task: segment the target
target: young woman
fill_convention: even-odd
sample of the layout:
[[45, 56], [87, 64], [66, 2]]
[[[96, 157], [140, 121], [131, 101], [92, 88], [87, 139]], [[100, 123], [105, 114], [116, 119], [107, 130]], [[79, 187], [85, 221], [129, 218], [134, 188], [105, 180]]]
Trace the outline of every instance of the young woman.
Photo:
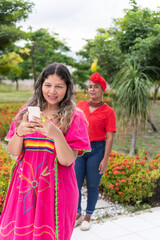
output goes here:
[[[90, 100], [81, 101], [77, 106], [83, 111], [88, 122], [88, 132], [91, 144], [92, 151], [81, 156], [76, 159], [75, 168], [79, 191], [79, 198], [77, 219], [75, 225], [76, 226], [81, 224], [81, 230], [89, 230], [91, 226], [90, 220], [95, 208], [97, 201], [99, 193], [98, 189], [99, 187], [99, 183], [103, 173], [105, 172], [107, 168], [108, 160], [111, 150], [113, 142], [114, 134], [116, 131], [116, 119], [114, 110], [109, 106], [103, 102], [103, 94], [105, 91], [107, 84], [104, 78], [103, 79], [99, 73], [95, 73], [91, 75], [88, 90]], [[81, 190], [83, 183], [85, 177], [86, 177], [87, 189], [88, 194], [87, 203], [86, 214], [84, 218], [82, 217], [81, 212]]]
[[[31, 98], [18, 114], [12, 124], [6, 139], [9, 140], [8, 147], [9, 152], [14, 156], [18, 156], [9, 187], [5, 203], [0, 220], [0, 240], [64, 240], [69, 240], [72, 234], [77, 214], [78, 196], [78, 190], [74, 167], [74, 162], [78, 154], [90, 150], [90, 145], [85, 120], [81, 111], [77, 110], [73, 101], [73, 82], [70, 74], [67, 68], [61, 64], [55, 63], [45, 67], [35, 85], [34, 93]], [[33, 122], [28, 122], [28, 106], [38, 106], [41, 110], [41, 119], [35, 118]]]

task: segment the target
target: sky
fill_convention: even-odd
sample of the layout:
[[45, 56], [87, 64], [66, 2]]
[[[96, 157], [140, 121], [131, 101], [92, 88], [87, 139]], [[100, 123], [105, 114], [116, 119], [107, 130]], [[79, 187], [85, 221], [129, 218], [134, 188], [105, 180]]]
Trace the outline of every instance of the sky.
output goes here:
[[[29, 18], [24, 22], [19, 23], [23, 26], [23, 30], [27, 30], [29, 26], [32, 26], [33, 31], [43, 28], [48, 29], [50, 33], [54, 32], [59, 34], [59, 40], [65, 40], [66, 45], [69, 46], [72, 52], [76, 52], [82, 49], [86, 42], [85, 39], [93, 39], [95, 36], [98, 28], [104, 28], [106, 29], [112, 26], [113, 19], [123, 17], [124, 15], [124, 9], [130, 8], [129, 4], [129, 0], [30, 0], [35, 3], [35, 5], [31, 14], [29, 14]], [[149, 8], [152, 10], [156, 10], [159, 5], [160, 7], [160, 0], [136, 0], [137, 4], [140, 6]]]

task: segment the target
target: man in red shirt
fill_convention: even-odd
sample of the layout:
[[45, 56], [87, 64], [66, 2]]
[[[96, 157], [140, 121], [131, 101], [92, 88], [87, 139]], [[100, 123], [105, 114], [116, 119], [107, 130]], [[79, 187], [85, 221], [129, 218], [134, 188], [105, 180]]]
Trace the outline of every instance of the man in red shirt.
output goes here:
[[[89, 230], [91, 226], [90, 219], [91, 221], [91, 216], [95, 210], [95, 206], [97, 202], [99, 193], [99, 183], [103, 173], [106, 171], [108, 163], [108, 159], [111, 151], [113, 142], [114, 134], [116, 131], [116, 118], [114, 110], [109, 106], [103, 102], [103, 95], [105, 91], [107, 84], [104, 78], [103, 79], [99, 73], [95, 73], [91, 75], [89, 84], [88, 91], [90, 98], [89, 100], [82, 101], [78, 103], [77, 107], [83, 111], [85, 116], [88, 123], [88, 133], [90, 140], [92, 151], [84, 154], [83, 156], [77, 158], [75, 164], [75, 168], [78, 185], [79, 191], [79, 202], [78, 207], [77, 218], [75, 226], [80, 225], [81, 230]], [[84, 218], [81, 214], [81, 189], [86, 176], [87, 190], [88, 194], [87, 199], [87, 203], [86, 214]]]

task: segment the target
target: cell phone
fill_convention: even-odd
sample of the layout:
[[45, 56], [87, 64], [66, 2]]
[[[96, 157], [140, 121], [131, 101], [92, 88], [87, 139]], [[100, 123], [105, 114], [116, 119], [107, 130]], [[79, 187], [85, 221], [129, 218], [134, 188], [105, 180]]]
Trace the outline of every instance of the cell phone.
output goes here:
[[33, 117], [41, 118], [40, 117], [40, 108], [35, 106], [29, 106], [28, 108], [29, 116], [29, 118], [28, 116], [29, 121], [34, 121]]

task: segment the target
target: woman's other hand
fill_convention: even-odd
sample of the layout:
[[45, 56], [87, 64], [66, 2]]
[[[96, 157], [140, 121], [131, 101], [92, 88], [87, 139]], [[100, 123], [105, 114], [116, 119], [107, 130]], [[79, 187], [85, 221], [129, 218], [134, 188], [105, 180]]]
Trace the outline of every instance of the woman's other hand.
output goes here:
[[108, 165], [108, 161], [104, 159], [102, 159], [101, 163], [100, 161], [99, 170], [99, 174], [103, 174], [107, 169]]
[[50, 121], [48, 117], [42, 112], [41, 111], [41, 115], [45, 121], [42, 121], [42, 120], [35, 117], [34, 118], [35, 122], [36, 121], [37, 126], [35, 128], [36, 131], [52, 139], [54, 139], [58, 136], [61, 131], [54, 123]]

